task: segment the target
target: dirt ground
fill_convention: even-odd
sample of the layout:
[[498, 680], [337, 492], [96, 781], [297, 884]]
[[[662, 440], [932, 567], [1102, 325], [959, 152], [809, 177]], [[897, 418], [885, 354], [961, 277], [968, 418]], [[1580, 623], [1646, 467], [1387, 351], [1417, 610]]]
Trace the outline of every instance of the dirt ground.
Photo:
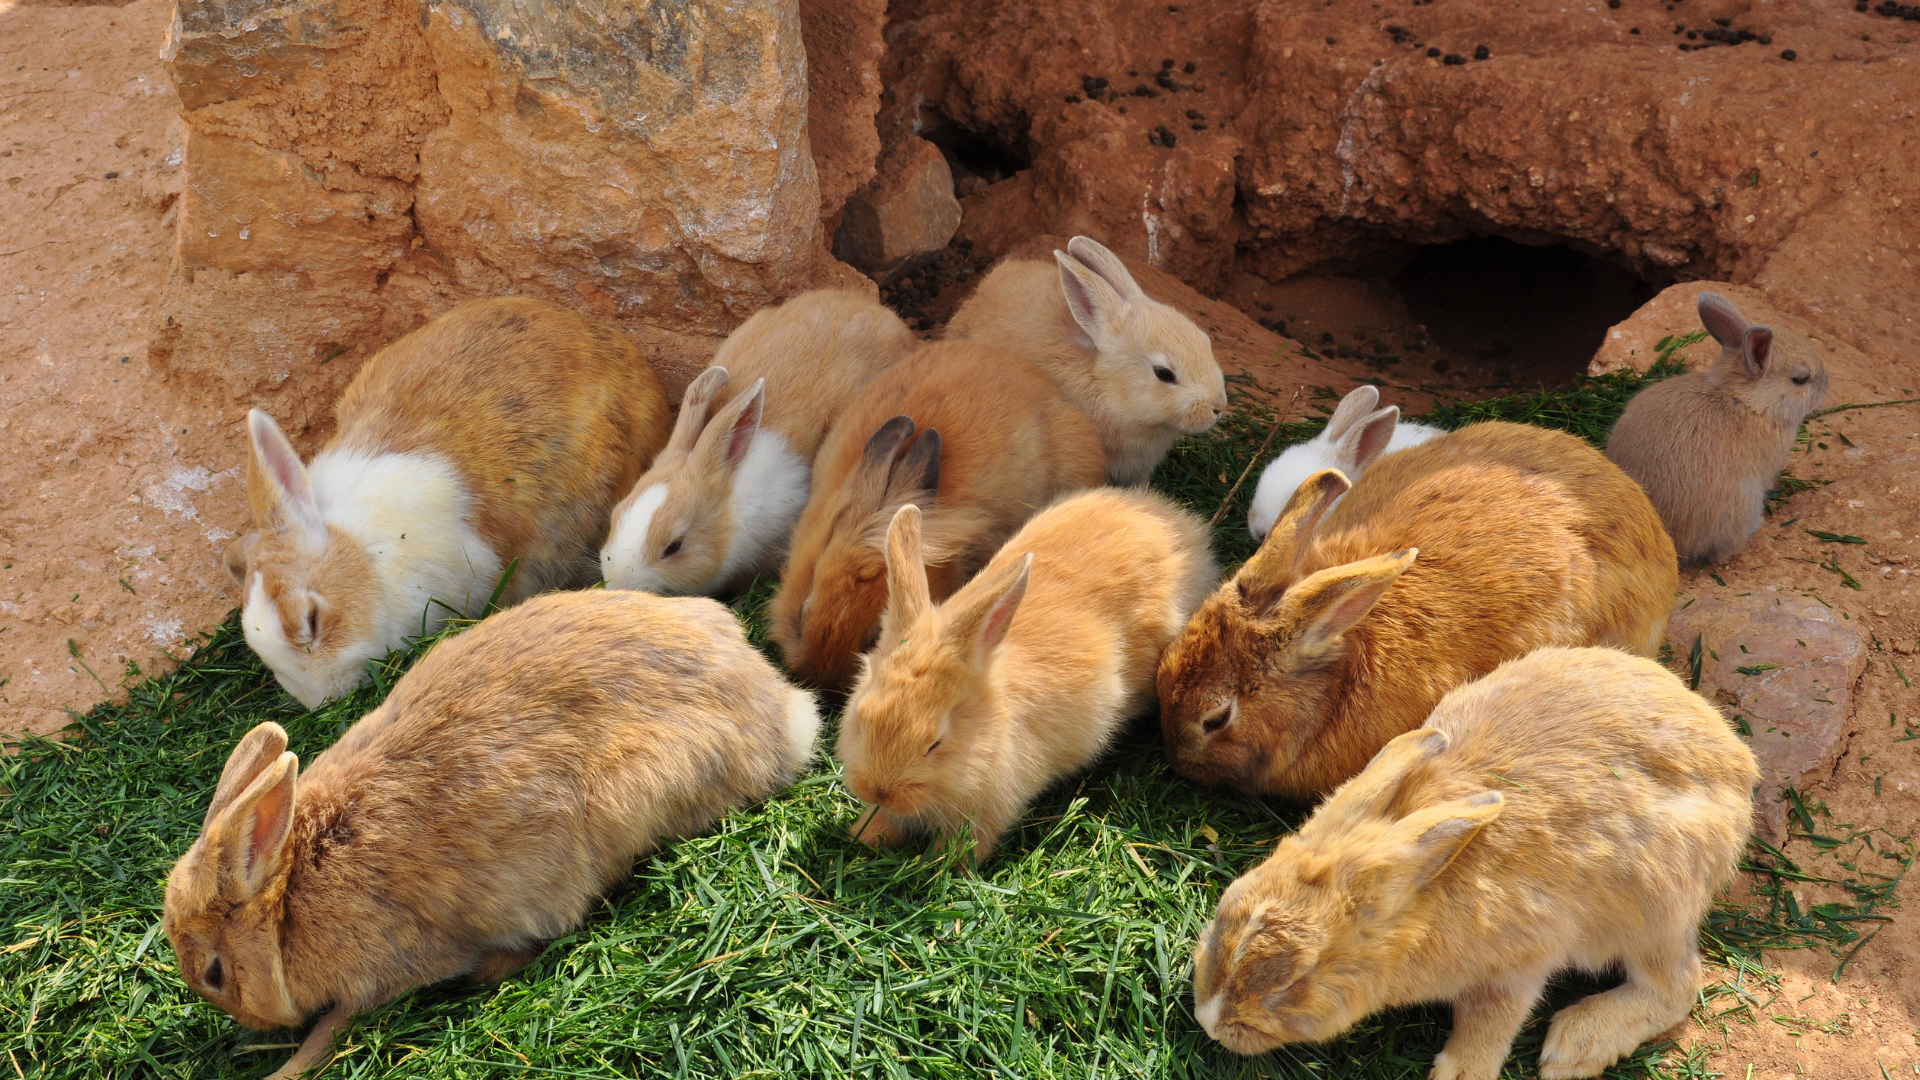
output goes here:
[[[224, 616], [237, 600], [219, 555], [243, 517], [241, 406], [211, 400], [150, 367], [146, 350], [169, 265], [179, 164], [178, 101], [156, 54], [172, 10], [167, 0], [136, 0], [121, 7], [20, 7], [0, 0], [0, 447], [0, 730], [53, 731], [111, 691], [132, 661], [148, 667]], [[1731, 565], [1685, 577], [1682, 588], [1702, 596], [1776, 587], [1811, 590], [1875, 641], [1842, 756], [1829, 777], [1805, 789], [1821, 833], [1840, 838], [1877, 827], [1911, 847], [1920, 812], [1920, 741], [1905, 738], [1920, 718], [1920, 609], [1913, 592], [1920, 560], [1920, 404], [1838, 412], [1818, 420], [1796, 476], [1833, 482], [1795, 497]], [[1920, 908], [1906, 907], [1853, 956], [1836, 981], [1837, 957], [1815, 950], [1769, 954], [1780, 985], [1746, 987], [1761, 1006], [1681, 1037], [1716, 1047], [1709, 1066], [1721, 1075], [1759, 1080], [1805, 1076], [1865, 1078], [1920, 1074], [1920, 980], [1910, 959], [1920, 952]], [[1372, 348], [1407, 354], [1406, 373], [1377, 367], [1395, 381], [1433, 378], [1432, 361], [1406, 352], [1411, 316], [1381, 314], [1386, 329], [1367, 337], [1365, 285], [1335, 282], [1278, 289], [1240, 275], [1225, 292], [1233, 332], [1265, 349], [1271, 341], [1250, 323], [1293, 320], [1292, 335], [1306, 341], [1332, 331], [1360, 363]], [[1881, 328], [1878, 345], [1834, 368], [1828, 406], [1920, 396], [1920, 369], [1895, 349], [1905, 326]], [[1814, 872], [1841, 877], [1835, 858], [1796, 841], [1787, 852]], [[1822, 544], [1806, 528], [1864, 537], [1866, 545]], [[1802, 905], [1833, 898], [1808, 888]], [[1494, 363], [1471, 379], [1501, 375]]]

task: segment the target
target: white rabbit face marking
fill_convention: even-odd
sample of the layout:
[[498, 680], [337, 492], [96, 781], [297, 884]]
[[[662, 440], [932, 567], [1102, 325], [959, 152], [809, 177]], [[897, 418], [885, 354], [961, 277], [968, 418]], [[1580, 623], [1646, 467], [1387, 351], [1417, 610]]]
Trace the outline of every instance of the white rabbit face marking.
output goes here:
[[[250, 646], [260, 655], [287, 693], [309, 709], [352, 690], [364, 676], [366, 662], [385, 654], [360, 629], [353, 612], [365, 610], [371, 599], [357, 594], [370, 591], [371, 582], [356, 574], [341, 575], [331, 552], [312, 577], [324, 579], [298, 584], [273, 568], [252, 573], [242, 617], [244, 634]], [[329, 595], [348, 601], [344, 609], [328, 600]]]
[[658, 483], [643, 489], [615, 520], [609, 539], [601, 553], [601, 566], [604, 579], [610, 588], [641, 590], [666, 594], [675, 592], [656, 567], [665, 549], [649, 550], [655, 530], [655, 520], [668, 495], [668, 484]]

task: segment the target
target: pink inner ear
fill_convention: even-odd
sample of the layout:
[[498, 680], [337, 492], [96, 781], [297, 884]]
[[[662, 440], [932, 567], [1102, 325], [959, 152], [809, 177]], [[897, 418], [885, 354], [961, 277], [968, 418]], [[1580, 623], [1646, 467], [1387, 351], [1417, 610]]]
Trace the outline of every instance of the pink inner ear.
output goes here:
[[[1085, 330], [1090, 329], [1100, 319], [1093, 286], [1062, 261], [1060, 273], [1063, 295], [1076, 322]], [[1082, 271], [1091, 276], [1091, 271]]]
[[246, 869], [250, 876], [264, 857], [269, 856], [283, 840], [289, 826], [293, 801], [294, 775], [290, 773], [255, 805], [253, 817], [247, 838]]
[[1749, 371], [1756, 376], [1763, 374], [1769, 361], [1771, 348], [1774, 338], [1773, 332], [1767, 327], [1753, 327], [1747, 331], [1744, 346], [1744, 354]]
[[728, 465], [737, 465], [748, 452], [753, 438], [758, 430], [763, 405], [761, 400], [757, 395], [752, 405], [745, 409], [735, 421], [729, 432], [726, 455]]

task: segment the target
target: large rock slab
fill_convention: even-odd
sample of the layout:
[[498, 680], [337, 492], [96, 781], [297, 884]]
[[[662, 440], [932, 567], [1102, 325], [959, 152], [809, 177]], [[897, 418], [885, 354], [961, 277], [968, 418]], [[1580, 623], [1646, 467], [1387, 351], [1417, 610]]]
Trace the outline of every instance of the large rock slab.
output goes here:
[[1669, 642], [1683, 668], [1688, 667], [1696, 640], [1700, 646], [1699, 692], [1720, 707], [1754, 750], [1763, 778], [1756, 800], [1756, 827], [1763, 837], [1777, 844], [1783, 835], [1787, 810], [1782, 793], [1810, 775], [1830, 770], [1840, 745], [1855, 687], [1867, 664], [1867, 646], [1860, 633], [1820, 601], [1789, 592], [1767, 589], [1723, 599], [1704, 596], [1683, 600], [1676, 608], [1669, 626]]
[[924, 264], [946, 247], [960, 223], [963, 212], [954, 192], [953, 176], [943, 155], [929, 141], [909, 136], [893, 146], [880, 163], [871, 182], [847, 200], [833, 243], [836, 256], [883, 282]]

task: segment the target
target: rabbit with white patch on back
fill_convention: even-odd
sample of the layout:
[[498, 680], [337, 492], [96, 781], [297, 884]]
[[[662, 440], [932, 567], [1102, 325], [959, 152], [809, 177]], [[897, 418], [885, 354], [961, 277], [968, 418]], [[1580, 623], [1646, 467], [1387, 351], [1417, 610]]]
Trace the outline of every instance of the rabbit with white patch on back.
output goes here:
[[519, 560], [500, 601], [509, 605], [549, 589], [584, 586], [597, 579], [596, 549], [615, 503], [652, 461], [669, 434], [668, 405], [648, 360], [618, 331], [535, 299], [509, 298], [466, 303], [380, 350], [357, 373], [336, 404], [337, 432], [306, 466], [271, 416], [257, 408], [249, 414], [248, 494], [257, 528], [227, 548], [225, 566], [246, 592], [242, 618], [245, 637], [291, 696], [310, 708], [351, 690], [366, 678], [367, 663], [401, 646], [408, 635], [432, 632], [455, 614], [479, 615], [510, 562]]
[[197, 839], [167, 877], [163, 923], [188, 986], [250, 1028], [295, 1026], [331, 1005], [278, 1076], [294, 1076], [320, 1061], [350, 1017], [425, 984], [463, 975], [485, 983], [504, 979], [586, 918], [600, 893], [630, 872], [635, 859], [791, 782], [811, 759], [820, 719], [812, 696], [789, 685], [747, 641], [732, 613], [712, 600], [592, 590], [538, 597], [437, 645], [396, 683], [389, 697], [302, 769], [280, 726], [254, 727], [227, 760]]
[[1380, 1009], [1442, 1000], [1453, 1004], [1453, 1032], [1433, 1063], [1430, 1080], [1494, 1080], [1549, 977], [1571, 967], [1596, 975], [1623, 968], [1624, 983], [1570, 1004], [1554, 1015], [1539, 1056], [1542, 1080], [1594, 1077], [1637, 1046], [1687, 1019], [1701, 977], [1697, 930], [1717, 891], [1733, 874], [1750, 828], [1756, 760], [1717, 710], [1656, 662], [1609, 649], [1545, 647], [1447, 693], [1422, 728], [1395, 737], [1264, 862], [1228, 887], [1194, 951], [1195, 1014], [1209, 1035], [1234, 1052], [1254, 1055], [1291, 1042], [1326, 1042]]
[[1610, 432], [1606, 453], [1612, 461], [1641, 484], [1669, 531], [1681, 560], [1721, 563], [1739, 553], [1762, 522], [1766, 498], [1793, 449], [1801, 423], [1824, 399], [1829, 380], [1818, 345], [1788, 329], [1750, 325], [1728, 298], [1706, 291], [1697, 298], [1700, 321], [1723, 349], [1710, 368], [1656, 382], [1633, 397]]
[[1205, 332], [1177, 310], [1146, 295], [1119, 258], [1094, 240], [1076, 235], [1054, 261], [1008, 259], [993, 269], [948, 323], [942, 336], [994, 345], [1023, 356], [1044, 369], [1091, 418], [1101, 438], [1113, 482], [1144, 486], [1177, 438], [1210, 430], [1227, 408], [1224, 379]]
[[730, 335], [707, 370], [688, 386], [668, 445], [613, 512], [613, 523], [600, 556], [608, 586], [667, 594], [722, 594], [743, 586], [752, 575], [776, 570], [808, 495], [813, 461], [829, 429], [856, 393], [915, 348], [917, 341], [897, 315], [861, 294], [817, 289], [756, 313]]
[[937, 607], [929, 594], [918, 507], [908, 504], [894, 514], [886, 540], [887, 605], [880, 638], [847, 702], [837, 746], [849, 789], [870, 807], [853, 828], [868, 843], [894, 843], [928, 829], [950, 840], [970, 825], [975, 863], [986, 860], [1005, 831], [1045, 786], [1094, 762], [1126, 719], [1152, 707], [1158, 657], [1213, 585], [1216, 577], [1205, 524], [1155, 492], [1102, 488], [1065, 498], [1032, 518], [974, 579]]
[[1325, 468], [1339, 469], [1351, 483], [1357, 483], [1365, 469], [1381, 456], [1419, 444], [1446, 433], [1441, 429], [1411, 422], [1399, 422], [1399, 407], [1376, 408], [1380, 393], [1374, 385], [1363, 384], [1346, 394], [1334, 411], [1322, 432], [1306, 442], [1287, 448], [1263, 469], [1249, 511], [1249, 529], [1256, 539], [1265, 537], [1293, 494], [1307, 478]]

